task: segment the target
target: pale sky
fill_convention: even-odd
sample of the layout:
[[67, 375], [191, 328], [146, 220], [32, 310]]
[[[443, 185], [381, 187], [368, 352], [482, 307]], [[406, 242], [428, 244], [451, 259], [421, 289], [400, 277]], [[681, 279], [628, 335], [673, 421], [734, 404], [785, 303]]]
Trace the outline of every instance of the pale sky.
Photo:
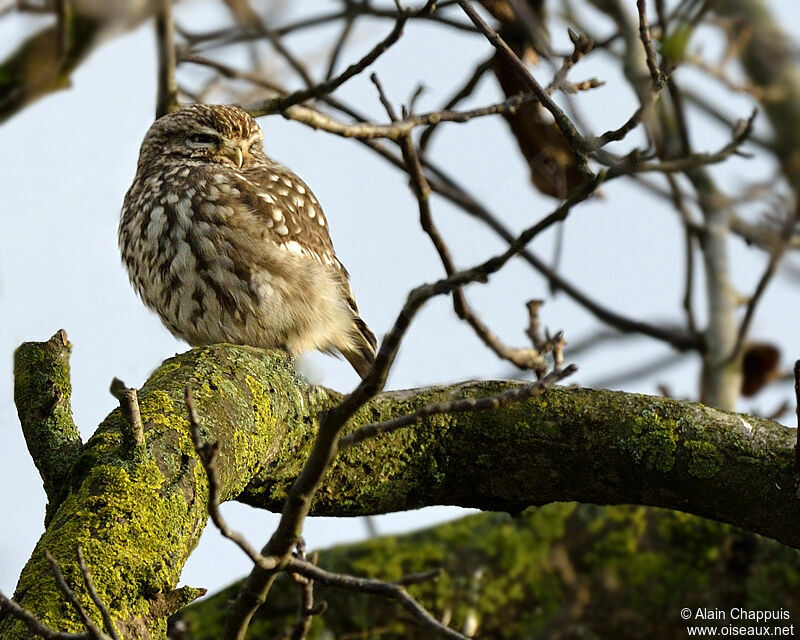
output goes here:
[[[0, 174], [6, 227], [0, 241], [0, 486], [6, 487], [0, 502], [7, 523], [0, 530], [0, 590], [9, 595], [42, 529], [45, 500], [40, 479], [26, 450], [13, 403], [12, 352], [23, 340], [44, 340], [63, 327], [72, 343], [73, 410], [85, 440], [117, 403], [107, 391], [113, 376], [138, 387], [165, 358], [186, 350], [136, 298], [121, 265], [115, 239], [120, 205], [134, 174], [139, 144], [154, 115], [155, 67], [152, 27], [148, 24], [103, 46], [74, 74], [72, 87], [37, 102], [0, 127], [0, 144], [5, 157]], [[273, 116], [262, 120], [267, 153], [303, 177], [324, 207], [338, 255], [347, 266], [362, 314], [380, 338], [392, 323], [410, 288], [439, 277], [443, 271], [429, 241], [419, 228], [417, 207], [404, 175], [357, 144]], [[603, 187], [604, 196], [574, 211], [567, 222], [562, 272], [579, 286], [612, 307], [640, 319], [682, 321], [683, 235], [674, 212], [635, 187], [620, 181]], [[500, 118], [486, 118], [467, 125], [446, 125], [436, 138], [433, 156], [516, 231], [533, 223], [553, 208], [553, 201], [531, 190], [526, 169]], [[415, 321], [389, 380], [393, 389], [476, 378], [506, 377], [511, 371], [455, 319], [449, 299], [430, 302]], [[374, 66], [392, 100], [406, 101], [420, 81], [428, 88], [417, 108], [433, 110], [490, 50], [478, 36], [450, 35], [431, 25], [410, 25], [406, 36]], [[516, 259], [487, 285], [472, 285], [466, 294], [488, 324], [510, 344], [525, 345], [526, 299], [548, 297], [546, 283], [524, 263]], [[583, 61], [572, 73], [575, 80], [597, 75], [609, 84], [579, 98], [580, 107], [597, 132], [620, 125], [636, 106], [628, 88], [620, 90], [619, 72], [599, 56]], [[768, 290], [754, 325], [753, 337], [769, 338], [784, 348], [784, 367], [800, 355], [796, 339], [797, 278], [779, 276]], [[248, 572], [250, 562], [210, 526], [186, 567], [181, 581], [215, 591]], [[490, 230], [436, 197], [432, 211], [460, 267], [468, 266], [506, 248]], [[644, 337], [604, 347], [577, 361], [580, 371], [572, 381], [587, 384], [669, 351]], [[562, 295], [543, 306], [542, 321], [552, 330], [564, 329], [568, 342], [587, 336], [599, 326], [586, 312]], [[696, 397], [698, 363], [690, 359], [686, 363], [624, 387], [631, 392], [656, 393], [656, 383], [667, 383], [677, 397]], [[310, 519], [304, 533], [311, 549], [364, 537], [365, 527], [359, 519]], [[348, 363], [314, 353], [302, 362], [313, 381], [346, 392], [357, 380]], [[278, 518], [235, 503], [222, 507], [231, 524], [258, 545], [266, 541]], [[733, 240], [734, 279], [744, 294], [751, 291], [763, 268], [763, 255]], [[382, 532], [406, 530], [458, 515], [462, 510], [439, 508], [378, 518], [377, 525]], [[714, 173], [729, 187], [772, 176], [775, 168], [760, 160], [736, 159]], [[366, 74], [353, 79], [337, 94], [383, 122], [386, 117]], [[342, 60], [354, 60], [392, 29], [389, 21], [365, 21]], [[714, 150], [725, 144], [728, 134], [716, 125], [699, 119], [694, 128], [697, 149]], [[4, 53], [32, 27], [32, 20], [0, 20], [0, 53]], [[796, 0], [771, 0], [791, 34], [800, 32]], [[755, 404], [766, 413], [793, 394], [786, 384], [758, 397]], [[196, 13], [192, 24], [218, 24], [221, 16], [197, 1], [180, 9]], [[489, 104], [500, 96], [493, 78], [487, 76], [470, 105]], [[320, 29], [302, 44], [310, 55], [324, 50], [334, 32]], [[741, 118], [749, 115], [749, 100], [724, 94], [724, 110]], [[337, 2], [293, 1], [293, 14], [333, 8]], [[541, 256], [551, 255], [552, 233], [531, 247]], [[718, 43], [711, 34], [703, 49], [712, 52]], [[708, 83], [712, 96], [720, 96], [719, 85]]]

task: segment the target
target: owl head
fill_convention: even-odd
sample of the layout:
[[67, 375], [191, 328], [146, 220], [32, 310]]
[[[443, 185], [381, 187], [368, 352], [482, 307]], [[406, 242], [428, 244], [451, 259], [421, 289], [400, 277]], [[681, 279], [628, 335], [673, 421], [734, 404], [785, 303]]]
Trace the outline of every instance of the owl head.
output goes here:
[[151, 126], [142, 143], [139, 159], [139, 167], [150, 166], [159, 158], [168, 158], [172, 163], [178, 158], [190, 161], [241, 168], [255, 162], [263, 162], [265, 158], [263, 147], [263, 132], [255, 120], [243, 110], [235, 106], [194, 104], [183, 107], [156, 120]]

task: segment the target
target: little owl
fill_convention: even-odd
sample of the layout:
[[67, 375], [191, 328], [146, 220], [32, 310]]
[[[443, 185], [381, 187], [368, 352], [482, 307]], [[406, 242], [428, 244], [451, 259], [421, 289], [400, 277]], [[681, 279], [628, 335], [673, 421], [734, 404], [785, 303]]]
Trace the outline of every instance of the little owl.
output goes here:
[[162, 117], [151, 126], [141, 146], [136, 176], [124, 199], [119, 230], [119, 245], [132, 283], [146, 305], [156, 312], [170, 331], [194, 346], [225, 342], [265, 348], [281, 348], [294, 355], [308, 350], [339, 351], [363, 378], [375, 358], [375, 336], [360, 317], [344, 266], [336, 257], [321, 207], [305, 183], [289, 170], [267, 157], [262, 149], [263, 133], [253, 117], [235, 106], [190, 105]]

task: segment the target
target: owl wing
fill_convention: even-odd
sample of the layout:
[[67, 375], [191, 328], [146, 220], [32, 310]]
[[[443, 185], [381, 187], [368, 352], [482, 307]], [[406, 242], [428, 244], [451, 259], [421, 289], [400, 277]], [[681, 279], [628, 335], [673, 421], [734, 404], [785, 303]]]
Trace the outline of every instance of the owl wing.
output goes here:
[[240, 197], [272, 233], [268, 237], [282, 249], [312, 258], [330, 267], [341, 271], [347, 279], [347, 272], [336, 257], [330, 237], [325, 216], [316, 198], [304, 182], [292, 172], [281, 165], [271, 163], [241, 171], [244, 182]]
[[318, 201], [306, 184], [290, 170], [276, 163], [269, 163], [240, 172], [244, 180], [239, 196], [272, 232], [269, 237], [278, 246], [284, 250], [316, 260], [337, 272], [342, 282], [342, 291], [353, 313], [355, 325], [373, 354], [377, 344], [375, 336], [360, 317], [355, 298], [349, 283], [349, 274], [335, 254], [326, 219]]

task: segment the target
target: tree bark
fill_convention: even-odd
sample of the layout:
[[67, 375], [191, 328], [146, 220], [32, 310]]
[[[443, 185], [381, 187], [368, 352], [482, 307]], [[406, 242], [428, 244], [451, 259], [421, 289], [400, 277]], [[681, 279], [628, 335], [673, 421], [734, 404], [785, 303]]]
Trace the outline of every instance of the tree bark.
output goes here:
[[[793, 460], [794, 430], [769, 421], [669, 399], [598, 390], [554, 388], [538, 398], [482, 412], [435, 416], [419, 426], [386, 434], [342, 452], [314, 500], [313, 515], [359, 515], [446, 504], [517, 513], [531, 505], [572, 500], [605, 504], [630, 503], [670, 507], [732, 523], [800, 548], [800, 511]], [[78, 631], [82, 625], [57, 590], [43, 553], [50, 550], [89, 611], [98, 615], [82, 587], [74, 550], [82, 546], [99, 591], [126, 638], [164, 638], [167, 616], [198, 594], [194, 590], [172, 591], [206, 523], [208, 482], [191, 444], [183, 398], [186, 385], [191, 385], [206, 440], [219, 442], [220, 498], [278, 510], [310, 447], [321, 413], [340, 401], [340, 393], [310, 385], [298, 376], [286, 354], [219, 344], [193, 350], [166, 361], [139, 391], [145, 443], [132, 446], [120, 409], [111, 413], [75, 458], [65, 457], [64, 464], [70, 467], [61, 501], [51, 504], [53, 515], [20, 578], [15, 598], [53, 628]], [[381, 394], [354, 416], [353, 426], [393, 418], [434, 401], [493, 394], [520, 383], [509, 381], [487, 381]], [[7, 616], [0, 623], [0, 639], [28, 638], [27, 629]], [[17, 362], [17, 380], [49, 365], [49, 361], [29, 358]], [[49, 427], [46, 419], [26, 426], [26, 435]]]

